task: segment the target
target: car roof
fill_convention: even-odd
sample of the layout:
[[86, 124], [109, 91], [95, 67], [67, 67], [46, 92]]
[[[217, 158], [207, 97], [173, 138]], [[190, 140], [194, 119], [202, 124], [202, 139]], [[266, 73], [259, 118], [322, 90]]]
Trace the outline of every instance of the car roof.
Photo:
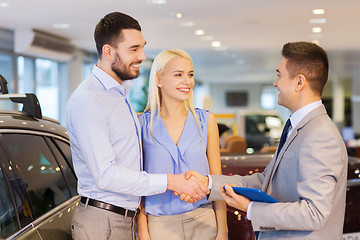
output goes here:
[[59, 122], [51, 118], [43, 117], [40, 119], [31, 116], [26, 112], [11, 110], [0, 110], [0, 132], [4, 132], [4, 130], [30, 130], [40, 132], [44, 132], [54, 134], [62, 137], [68, 140], [68, 136], [67, 131], [65, 127], [61, 126]]
[[40, 104], [36, 95], [32, 93], [18, 94], [8, 94], [7, 82], [5, 78], [0, 74], [0, 99], [10, 101], [14, 103], [19, 103], [23, 105], [22, 111], [12, 110], [0, 110], [0, 133], [9, 132], [15, 132], [18, 130], [36, 131], [37, 132], [54, 134], [62, 137], [69, 141], [69, 139], [66, 128], [61, 126], [59, 122], [53, 119], [42, 116]]

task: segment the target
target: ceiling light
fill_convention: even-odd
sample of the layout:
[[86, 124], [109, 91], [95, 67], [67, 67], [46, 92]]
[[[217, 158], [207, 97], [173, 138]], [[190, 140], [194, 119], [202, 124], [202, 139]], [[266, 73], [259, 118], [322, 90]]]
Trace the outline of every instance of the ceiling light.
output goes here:
[[178, 18], [178, 19], [182, 18], [182, 13], [176, 13], [176, 18]]
[[62, 23], [58, 24], [53, 24], [53, 28], [62, 29], [66, 29], [70, 28], [70, 24]]
[[312, 28], [312, 30], [313, 33], [318, 33], [322, 32], [322, 29], [319, 27], [316, 27]]
[[167, 0], [148, 0], [146, 1], [150, 4], [166, 4], [167, 2]]
[[325, 10], [323, 9], [313, 9], [312, 13], [313, 11], [313, 15], [314, 14], [318, 15], [326, 13], [325, 12]]
[[10, 3], [0, 3], [0, 7], [4, 8], [9, 7], [10, 7]]
[[190, 21], [188, 22], [181, 22], [180, 24], [181, 26], [190, 27], [195, 25], [195, 23]]
[[195, 30], [195, 34], [199, 36], [201, 36], [205, 34], [205, 31], [201, 29], [197, 29], [199, 30]]
[[321, 18], [317, 19], [311, 19], [308, 21], [312, 24], [323, 24], [327, 22], [328, 21], [324, 18]]
[[221, 42], [217, 41], [213, 41], [212, 43], [211, 41], [211, 46], [215, 47], [216, 48], [221, 46]]

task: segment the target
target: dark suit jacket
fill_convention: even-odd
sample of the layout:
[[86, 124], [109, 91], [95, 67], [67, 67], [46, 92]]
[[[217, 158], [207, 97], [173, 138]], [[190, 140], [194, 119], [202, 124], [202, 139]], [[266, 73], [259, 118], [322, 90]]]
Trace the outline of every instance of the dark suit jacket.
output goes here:
[[212, 175], [213, 185], [209, 199], [214, 200], [222, 199], [219, 193], [222, 186], [229, 183], [241, 186], [260, 189], [281, 202], [273, 204], [254, 202], [251, 211], [252, 226], [254, 231], [260, 231], [259, 239], [295, 239], [338, 240], [342, 239], [343, 224], [344, 220], [347, 177], [347, 164], [348, 158], [345, 145], [337, 129], [327, 114], [324, 106], [320, 106], [312, 111], [301, 121], [288, 138], [276, 159], [276, 152], [263, 173], [257, 173], [250, 176], [220, 176]]

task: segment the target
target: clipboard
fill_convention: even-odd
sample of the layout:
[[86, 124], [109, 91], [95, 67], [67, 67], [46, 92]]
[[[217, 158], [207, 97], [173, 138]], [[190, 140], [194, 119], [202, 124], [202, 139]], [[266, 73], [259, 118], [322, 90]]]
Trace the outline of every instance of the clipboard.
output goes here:
[[236, 187], [232, 187], [235, 193], [242, 195], [248, 198], [252, 201], [263, 202], [272, 203], [276, 203], [280, 201], [278, 201], [269, 195], [262, 191], [258, 189], [250, 188]]

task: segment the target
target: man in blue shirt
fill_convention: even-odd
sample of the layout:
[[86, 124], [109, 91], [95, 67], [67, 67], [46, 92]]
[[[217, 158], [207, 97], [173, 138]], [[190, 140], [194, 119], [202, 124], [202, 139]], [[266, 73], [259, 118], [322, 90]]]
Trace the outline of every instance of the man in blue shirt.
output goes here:
[[75, 171], [78, 178], [78, 192], [82, 197], [79, 205], [74, 214], [72, 225], [73, 239], [134, 239], [133, 223], [140, 203], [141, 196], [153, 195], [170, 190], [190, 195], [195, 202], [210, 193], [208, 188], [195, 178], [185, 180], [184, 174], [179, 175], [167, 174], [148, 174], [143, 171], [140, 127], [137, 116], [128, 100], [131, 83], [129, 80], [139, 76], [139, 65], [146, 59], [143, 49], [146, 43], [139, 24], [134, 18], [122, 13], [114, 12], [105, 16], [96, 26], [94, 35], [98, 56], [98, 61], [91, 73], [86, 79], [74, 92], [70, 98], [67, 107], [67, 126], [71, 144], [73, 162]]

